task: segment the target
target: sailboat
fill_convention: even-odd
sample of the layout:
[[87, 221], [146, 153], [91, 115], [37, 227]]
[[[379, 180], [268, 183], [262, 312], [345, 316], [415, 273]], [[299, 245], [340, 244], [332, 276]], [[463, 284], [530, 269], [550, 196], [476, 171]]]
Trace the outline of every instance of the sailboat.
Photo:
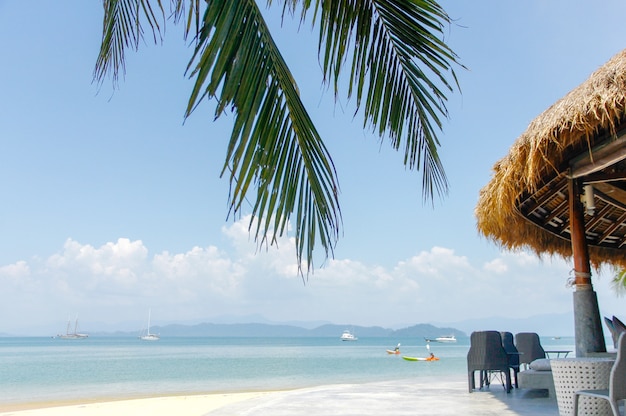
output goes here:
[[150, 327], [151, 321], [150, 323], [151, 317], [151, 311], [149, 310], [148, 322], [147, 329], [146, 333], [138, 337], [142, 340], [147, 341], [156, 341], [160, 339], [160, 335], [150, 333]]
[[77, 332], [78, 328], [78, 321], [77, 317], [76, 317], [74, 325], [74, 329], [72, 333], [71, 330], [71, 321], [69, 318], [68, 320], [65, 334], [59, 334], [58, 333], [57, 338], [64, 339], [84, 339], [88, 337], [88, 334], [80, 333]]

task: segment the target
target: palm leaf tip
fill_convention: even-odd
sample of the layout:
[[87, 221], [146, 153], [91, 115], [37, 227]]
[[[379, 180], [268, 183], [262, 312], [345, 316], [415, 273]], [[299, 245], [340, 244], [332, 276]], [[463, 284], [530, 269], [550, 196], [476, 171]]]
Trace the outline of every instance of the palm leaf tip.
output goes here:
[[299, 267], [304, 266], [311, 272], [314, 247], [320, 243], [328, 256], [333, 254], [333, 245], [338, 238], [336, 229], [340, 219], [336, 189], [336, 172], [330, 156], [300, 99], [295, 81], [273, 40], [254, 0], [216, 1], [208, 3], [204, 16], [203, 29], [199, 34], [193, 57], [188, 69], [195, 82], [187, 111], [193, 111], [204, 98], [215, 97], [218, 103], [216, 113], [218, 117], [228, 108], [234, 108], [234, 125], [227, 151], [223, 173], [229, 172], [231, 184], [230, 209], [234, 215], [240, 214], [248, 195], [257, 192], [251, 210], [250, 230], [258, 244], [273, 243], [287, 232], [287, 221], [294, 221], [297, 256]]
[[153, 39], [155, 43], [162, 39], [162, 30], [161, 25], [165, 25], [165, 12], [162, 5], [161, 0], [155, 0], [161, 15], [159, 20], [150, 0], [103, 0], [104, 11], [102, 41], [93, 74], [94, 81], [101, 84], [107, 75], [111, 76], [114, 87], [118, 82], [121, 71], [122, 77], [125, 73], [125, 53], [128, 48], [138, 50], [140, 42], [144, 40], [144, 25], [148, 25], [152, 32]]
[[442, 130], [442, 119], [449, 117], [446, 105], [448, 93], [453, 92], [455, 86], [460, 90], [454, 67], [460, 65], [457, 54], [444, 43], [444, 29], [451, 24], [451, 19], [437, 2], [430, 0], [373, 0], [369, 1], [336, 1], [322, 2], [320, 9], [320, 48], [325, 79], [332, 79], [337, 90], [345, 62], [351, 62], [348, 96], [355, 94], [358, 109], [363, 105], [364, 125], [369, 126], [382, 138], [388, 138], [393, 148], [398, 149], [404, 148], [406, 165], [412, 169], [423, 170], [423, 196], [430, 199], [434, 189], [441, 197], [447, 193], [448, 183], [438, 155], [439, 142], [436, 134]]

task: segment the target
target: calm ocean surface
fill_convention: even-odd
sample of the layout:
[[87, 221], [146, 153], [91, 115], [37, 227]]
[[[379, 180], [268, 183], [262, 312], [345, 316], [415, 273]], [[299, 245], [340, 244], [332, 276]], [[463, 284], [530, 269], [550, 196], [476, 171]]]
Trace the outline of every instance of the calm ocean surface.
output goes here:
[[[385, 350], [393, 348], [399, 340], [403, 356], [426, 356], [429, 352], [423, 339], [360, 338], [357, 342], [343, 342], [336, 338], [164, 338], [155, 342], [144, 342], [135, 338], [103, 337], [92, 337], [82, 340], [65, 340], [49, 338], [0, 338], [0, 412], [3, 404], [99, 398], [119, 398], [187, 393], [236, 392], [240, 391], [286, 389], [338, 383], [359, 383], [392, 380], [465, 376], [469, 338], [461, 338], [454, 344], [432, 343], [430, 350], [442, 360], [435, 362], [409, 362], [396, 355], [388, 355]], [[549, 338], [542, 339], [543, 348], [574, 350], [574, 339], [569, 337], [556, 340]]]

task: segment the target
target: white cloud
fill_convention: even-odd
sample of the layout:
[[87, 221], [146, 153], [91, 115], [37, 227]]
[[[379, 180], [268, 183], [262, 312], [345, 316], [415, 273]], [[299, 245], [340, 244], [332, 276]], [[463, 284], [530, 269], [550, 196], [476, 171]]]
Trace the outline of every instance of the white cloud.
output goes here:
[[[469, 259], [450, 248], [436, 247], [400, 261], [392, 269], [349, 259], [330, 259], [324, 268], [318, 269], [304, 283], [294, 261], [294, 241], [290, 238], [281, 239], [278, 246], [260, 250], [250, 240], [247, 230], [248, 219], [244, 218], [222, 229], [230, 244], [225, 247], [193, 247], [188, 252], [151, 254], [141, 240], [134, 241], [124, 238], [96, 247], [68, 239], [60, 252], [42, 261], [36, 258], [0, 267], [0, 281], [3, 285], [0, 300], [2, 316], [18, 316], [24, 321], [3, 323], [2, 330], [8, 331], [35, 325], [42, 321], [61, 323], [71, 314], [80, 313], [83, 322], [120, 322], [143, 319], [148, 307], [152, 308], [154, 321], [173, 321], [202, 320], [213, 316], [260, 314], [277, 321], [302, 320], [325, 320], [343, 324], [392, 326], [398, 323], [442, 322], [494, 316], [524, 317], [544, 313], [560, 313], [571, 311], [571, 289], [565, 286], [571, 267], [562, 260], [539, 259], [528, 253], [503, 253], [482, 265], [473, 265]], [[608, 288], [609, 278], [595, 277], [600, 300], [616, 313], [616, 298]]]
[[505, 273], [509, 270], [508, 264], [501, 258], [497, 258], [484, 264], [483, 269], [489, 273], [493, 273], [501, 275]]
[[0, 267], [0, 276], [5, 282], [9, 280], [18, 281], [22, 278], [27, 277], [30, 273], [30, 268], [28, 264], [24, 261], [20, 261], [10, 265]]

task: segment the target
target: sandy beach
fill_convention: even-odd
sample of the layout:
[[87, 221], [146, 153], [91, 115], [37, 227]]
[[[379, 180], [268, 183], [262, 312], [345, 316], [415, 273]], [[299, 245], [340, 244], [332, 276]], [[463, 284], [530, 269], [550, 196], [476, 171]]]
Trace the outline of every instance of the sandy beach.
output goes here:
[[350, 415], [371, 416], [387, 415], [392, 416], [450, 415], [483, 416], [555, 416], [559, 414], [556, 400], [531, 390], [515, 389], [510, 393], [506, 393], [502, 386], [493, 384], [488, 390], [468, 393], [466, 380], [441, 380], [433, 381], [415, 380], [394, 381], [374, 383], [328, 385], [302, 389], [279, 391], [174, 396], [61, 406], [24, 410], [1, 411], [0, 416], [119, 416], [123, 415], [178, 416], [241, 416], [245, 415], [266, 416], [346, 416]]
[[0, 416], [87, 416], [132, 415], [159, 415], [200, 416], [219, 408], [239, 402], [272, 394], [272, 392], [247, 392], [245, 393], [220, 393], [201, 395], [186, 395], [149, 398], [63, 405], [52, 403], [29, 404], [9, 406], [12, 410], [3, 410], [4, 406], [0, 407]]

